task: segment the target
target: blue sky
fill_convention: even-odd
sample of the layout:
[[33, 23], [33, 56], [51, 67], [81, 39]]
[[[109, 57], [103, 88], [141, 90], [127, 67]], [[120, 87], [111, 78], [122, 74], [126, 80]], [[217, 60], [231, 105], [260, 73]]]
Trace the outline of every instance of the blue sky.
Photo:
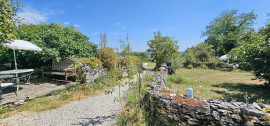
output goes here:
[[73, 25], [77, 27], [81, 32], [89, 37], [91, 42], [98, 44], [99, 42], [99, 33], [107, 33], [108, 45], [110, 47], [119, 47], [119, 39], [125, 39], [128, 32], [129, 36], [129, 40], [133, 51], [144, 51], [148, 48], [147, 41], [153, 38], [153, 32], [161, 31], [162, 35], [170, 36], [177, 40], [180, 47], [179, 51], [183, 51], [187, 48], [195, 45], [205, 40], [205, 37], [201, 37], [201, 32], [205, 30], [205, 26], [209, 24], [213, 19], [219, 16], [221, 12], [227, 9], [234, 9], [239, 10], [239, 13], [254, 11], [258, 16], [253, 27], [257, 29], [265, 25], [268, 18], [265, 14], [270, 13], [270, 0], [21, 0], [19, 1], [26, 6], [20, 11], [19, 16], [25, 18], [24, 22], [39, 24], [40, 22], [53, 23], [58, 22], [66, 26]]

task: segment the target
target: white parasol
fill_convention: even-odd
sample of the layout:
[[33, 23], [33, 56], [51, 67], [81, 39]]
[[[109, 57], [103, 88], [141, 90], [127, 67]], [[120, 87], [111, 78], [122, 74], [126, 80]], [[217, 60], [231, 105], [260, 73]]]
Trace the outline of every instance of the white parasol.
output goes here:
[[[16, 56], [15, 51], [16, 50], [27, 50], [38, 51], [42, 51], [42, 49], [35, 45], [30, 42], [23, 40], [13, 40], [9, 43], [5, 43], [2, 45], [11, 49], [13, 49], [14, 57], [15, 66], [15, 70], [17, 70]], [[17, 86], [19, 82], [18, 83], [19, 79], [18, 81], [18, 75], [16, 72], [16, 76], [17, 82], [16, 80]], [[18, 86], [17, 87], [17, 92], [18, 90]]]
[[231, 59], [230, 58], [230, 56], [226, 54], [227, 55], [224, 55], [218, 58], [219, 60], [224, 61]]

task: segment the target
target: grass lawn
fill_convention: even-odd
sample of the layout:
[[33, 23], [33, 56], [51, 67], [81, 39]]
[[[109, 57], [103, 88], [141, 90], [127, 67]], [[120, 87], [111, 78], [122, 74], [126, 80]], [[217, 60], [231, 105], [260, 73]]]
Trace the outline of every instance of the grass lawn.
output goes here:
[[154, 69], [156, 65], [156, 63], [154, 62], [147, 62], [143, 63], [148, 65], [143, 65], [144, 68], [150, 69]]
[[192, 87], [194, 91], [194, 96], [200, 98], [205, 98], [207, 99], [212, 98], [216, 98], [221, 99], [225, 101], [238, 101], [248, 103], [256, 102], [260, 102], [270, 104], [270, 94], [269, 89], [266, 89], [262, 84], [266, 81], [253, 80], [251, 79], [256, 77], [250, 72], [240, 70], [228, 71], [222, 71], [210, 69], [186, 69], [182, 68], [182, 69], [177, 70], [177, 74], [186, 80], [181, 84], [173, 83], [172, 86], [175, 89], [179, 90], [185, 94], [186, 94], [186, 87]]

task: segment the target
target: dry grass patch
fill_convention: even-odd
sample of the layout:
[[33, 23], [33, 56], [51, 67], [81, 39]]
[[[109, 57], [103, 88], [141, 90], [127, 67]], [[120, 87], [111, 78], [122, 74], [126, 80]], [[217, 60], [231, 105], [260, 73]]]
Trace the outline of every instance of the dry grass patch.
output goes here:
[[146, 61], [147, 65], [142, 66], [147, 69], [154, 69], [156, 65], [156, 63], [154, 62], [147, 62]]
[[262, 85], [265, 81], [253, 80], [254, 76], [253, 73], [240, 70], [228, 71], [222, 71], [210, 69], [182, 69], [177, 70], [177, 75], [184, 78], [185, 80], [182, 84], [173, 83], [173, 88], [178, 90], [186, 95], [186, 88], [191, 87], [194, 89], [194, 96], [200, 98], [216, 98], [221, 99], [225, 101], [239, 101], [247, 103], [258, 102], [266, 103], [270, 104], [270, 95], [269, 90]]

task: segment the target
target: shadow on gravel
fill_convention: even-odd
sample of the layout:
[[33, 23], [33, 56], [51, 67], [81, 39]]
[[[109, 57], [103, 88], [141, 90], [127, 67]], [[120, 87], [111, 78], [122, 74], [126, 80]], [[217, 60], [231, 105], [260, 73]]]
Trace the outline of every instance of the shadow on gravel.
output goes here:
[[81, 118], [82, 121], [77, 123], [71, 125], [89, 126], [94, 126], [99, 125], [107, 121], [112, 121], [115, 117], [114, 113], [113, 115], [105, 116], [97, 116], [94, 118]]

